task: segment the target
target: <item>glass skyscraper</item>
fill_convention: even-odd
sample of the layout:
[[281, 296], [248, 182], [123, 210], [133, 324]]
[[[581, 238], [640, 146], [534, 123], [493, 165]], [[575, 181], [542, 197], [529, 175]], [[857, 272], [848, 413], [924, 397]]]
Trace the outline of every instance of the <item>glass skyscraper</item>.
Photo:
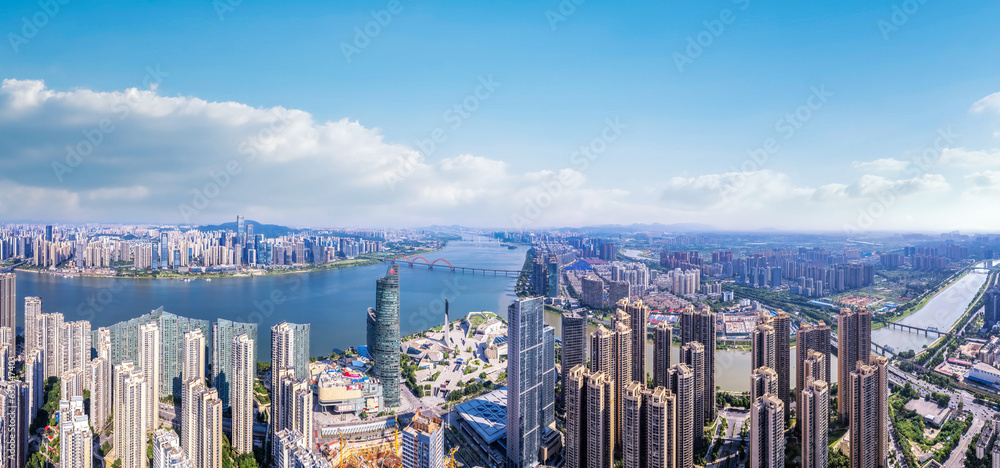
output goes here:
[[400, 405], [400, 390], [399, 386], [400, 368], [399, 277], [398, 265], [392, 263], [388, 268], [386, 276], [377, 280], [376, 289], [376, 307], [368, 309], [367, 326], [367, 340], [368, 350], [374, 364], [373, 373], [383, 386], [383, 398], [385, 407], [395, 407]]
[[161, 335], [160, 390], [160, 396], [171, 395], [179, 399], [182, 393], [181, 375], [183, 364], [183, 334], [191, 330], [200, 329], [204, 336], [210, 336], [210, 321], [181, 317], [165, 311], [160, 307], [145, 315], [115, 324], [109, 327], [111, 344], [111, 361], [114, 366], [126, 361], [139, 362], [139, 326], [149, 323], [158, 323]]
[[[548, 416], [545, 412], [549, 395], [544, 387], [548, 378], [545, 366], [549, 358], [545, 349], [547, 344], [554, 346], [554, 330], [548, 331], [543, 323], [543, 297], [536, 297], [514, 301], [508, 309], [508, 351], [507, 373], [508, 377], [507, 438], [507, 457], [509, 466], [531, 467], [540, 465], [538, 458], [543, 427]], [[554, 366], [554, 354], [550, 357]]]

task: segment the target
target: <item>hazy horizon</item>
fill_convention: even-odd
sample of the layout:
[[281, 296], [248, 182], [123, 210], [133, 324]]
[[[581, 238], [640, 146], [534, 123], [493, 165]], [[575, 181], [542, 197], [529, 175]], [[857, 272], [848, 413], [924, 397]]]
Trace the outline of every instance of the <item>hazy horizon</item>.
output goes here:
[[69, 3], [47, 13], [34, 2], [16, 2], [5, 15], [9, 41], [0, 51], [0, 218], [9, 221], [213, 224], [239, 214], [268, 223], [296, 226], [395, 226], [462, 225], [511, 230], [640, 223], [701, 224], [728, 231], [887, 232], [1000, 231], [1000, 219], [989, 214], [1000, 197], [1000, 66], [995, 59], [1000, 43], [991, 23], [1000, 6], [924, 4], [900, 18], [892, 2], [845, 2], [835, 5], [766, 5], [734, 0], [711, 5], [575, 4], [450, 5], [443, 3], [378, 2], [334, 7], [314, 2], [285, 6], [194, 2], [94, 7]]

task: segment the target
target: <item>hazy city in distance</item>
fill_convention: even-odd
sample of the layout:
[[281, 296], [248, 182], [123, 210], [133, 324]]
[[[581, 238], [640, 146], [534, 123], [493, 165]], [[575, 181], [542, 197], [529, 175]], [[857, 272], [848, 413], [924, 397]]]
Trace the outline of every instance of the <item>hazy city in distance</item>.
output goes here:
[[260, 3], [237, 0], [79, 3], [68, 0], [10, 0], [0, 11], [0, 182], [0, 468], [918, 468], [1000, 468], [1000, 67], [999, 4], [885, 0], [835, 3], [522, 1], [468, 4], [398, 1]]

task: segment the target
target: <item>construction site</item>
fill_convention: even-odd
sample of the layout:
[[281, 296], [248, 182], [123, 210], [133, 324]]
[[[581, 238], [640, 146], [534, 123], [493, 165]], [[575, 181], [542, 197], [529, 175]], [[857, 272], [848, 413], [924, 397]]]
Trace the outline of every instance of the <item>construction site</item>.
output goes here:
[[[353, 439], [341, 433], [337, 439], [328, 443], [320, 445], [319, 450], [329, 463], [331, 467], [338, 468], [402, 468], [402, 443], [398, 419], [391, 432], [381, 436], [370, 436], [365, 440]], [[456, 468], [461, 465], [456, 464], [454, 455], [458, 448], [453, 448], [446, 453], [445, 462], [445, 468]]]

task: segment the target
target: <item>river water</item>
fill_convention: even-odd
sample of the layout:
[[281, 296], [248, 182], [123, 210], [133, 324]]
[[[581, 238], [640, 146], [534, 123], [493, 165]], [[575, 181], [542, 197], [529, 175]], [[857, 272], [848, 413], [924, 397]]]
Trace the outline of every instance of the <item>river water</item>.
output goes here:
[[[984, 271], [974, 270], [932, 298], [918, 311], [900, 321], [900, 323], [924, 328], [935, 327], [942, 331], [947, 331], [961, 316], [975, 298], [981, 288], [988, 278], [988, 274]], [[899, 351], [913, 350], [917, 351], [925, 345], [930, 345], [937, 337], [933, 335], [927, 337], [923, 335], [886, 327], [872, 332], [872, 341], [881, 345], [888, 345]]]
[[[326, 355], [334, 349], [366, 344], [366, 309], [375, 304], [375, 282], [386, 273], [387, 264], [296, 274], [191, 281], [100, 278], [74, 278], [23, 272], [17, 272], [18, 320], [23, 328], [23, 301], [26, 296], [42, 297], [44, 312], [62, 312], [67, 321], [89, 320], [94, 328], [106, 326], [144, 314], [160, 306], [174, 314], [213, 321], [219, 318], [259, 323], [259, 359], [269, 360], [270, 326], [283, 321], [311, 324], [311, 355]], [[444, 296], [449, 299], [452, 320], [472, 311], [496, 311], [505, 316], [507, 307], [514, 298], [515, 277], [452, 272], [446, 269], [430, 269], [420, 266], [408, 267], [400, 267], [401, 331], [404, 336], [444, 323]], [[431, 261], [442, 257], [457, 266], [518, 270], [523, 266], [527, 247], [511, 249], [482, 237], [450, 242], [444, 249], [424, 256]]]
[[[269, 359], [269, 328], [280, 321], [312, 324], [311, 355], [324, 355], [338, 349], [365, 344], [366, 309], [374, 304], [375, 280], [384, 275], [387, 264], [355, 268], [262, 277], [183, 281], [179, 280], [142, 280], [99, 278], [65, 278], [57, 276], [17, 272], [18, 320], [23, 320], [23, 297], [42, 296], [44, 312], [62, 312], [68, 320], [90, 320], [93, 327], [107, 326], [148, 312], [161, 306], [174, 314], [213, 321], [219, 318], [258, 323], [260, 327], [258, 349], [261, 360]], [[452, 320], [473, 311], [494, 311], [503, 316], [514, 297], [515, 277], [453, 273], [445, 269], [432, 270], [418, 266], [402, 266], [401, 270], [401, 331], [404, 336], [442, 323], [444, 319], [443, 297], [450, 299]], [[444, 249], [424, 256], [430, 261], [443, 258], [458, 266], [519, 270], [524, 262], [526, 246], [509, 249], [485, 237], [449, 242]], [[965, 310], [987, 278], [986, 273], [972, 272], [930, 300], [922, 309], [901, 322], [921, 327], [934, 326], [945, 331]], [[717, 351], [716, 382], [725, 390], [748, 391], [751, 362], [749, 351]], [[899, 350], [916, 349], [932, 342], [934, 338], [896, 330], [882, 329], [873, 332], [873, 341]], [[545, 320], [556, 328], [556, 336], [560, 336], [561, 315], [546, 311]], [[652, 370], [652, 343], [647, 343], [647, 372]], [[791, 359], [793, 377], [795, 372], [795, 352], [793, 348]], [[673, 363], [678, 361], [676, 346], [673, 350]]]

